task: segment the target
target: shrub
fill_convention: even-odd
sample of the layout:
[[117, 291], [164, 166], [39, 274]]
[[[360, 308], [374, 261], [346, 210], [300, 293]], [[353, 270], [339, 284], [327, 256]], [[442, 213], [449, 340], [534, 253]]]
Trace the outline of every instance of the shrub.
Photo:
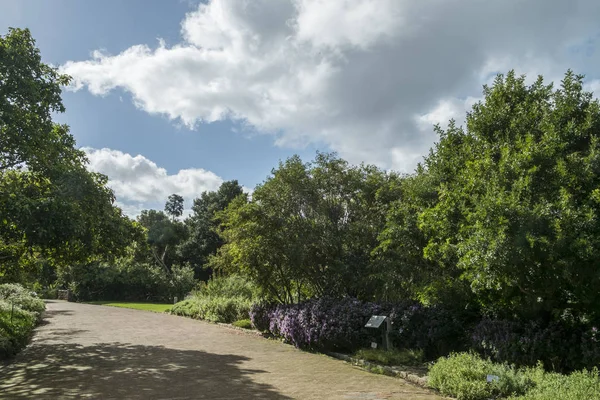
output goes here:
[[262, 332], [268, 332], [270, 327], [270, 314], [275, 306], [269, 303], [260, 302], [252, 305], [249, 311], [249, 316], [252, 324], [254, 328]]
[[41, 314], [45, 308], [44, 302], [36, 297], [34, 294], [20, 285], [14, 284], [4, 284], [0, 286], [0, 358], [8, 357], [17, 353], [20, 349], [26, 345], [31, 334], [38, 321]]
[[[443, 395], [455, 397], [459, 400], [486, 400], [490, 398], [524, 394], [533, 384], [532, 380], [525, 374], [505, 364], [495, 364], [472, 353], [454, 353], [447, 357], [441, 358], [430, 368], [428, 385], [440, 391]], [[488, 383], [486, 379], [488, 375], [496, 375], [499, 379]]]
[[[312, 299], [299, 304], [287, 305], [281, 304], [274, 307], [269, 314], [269, 331], [273, 334], [282, 338], [300, 348], [309, 348], [325, 350], [351, 350], [363, 347], [369, 340], [370, 333], [364, 329], [364, 325], [371, 315], [380, 313], [381, 307], [371, 303], [364, 303], [352, 298], [336, 299], [328, 297], [323, 297], [318, 299]], [[265, 322], [260, 320], [259, 324]]]
[[404, 302], [406, 303], [393, 305], [389, 313], [393, 321], [392, 339], [395, 347], [407, 349], [421, 349], [426, 359], [431, 360], [447, 355], [452, 352], [465, 351], [469, 346], [468, 333], [474, 317], [463, 310], [453, 310], [437, 306], [431, 306], [427, 307], [417, 303]]
[[233, 322], [232, 325], [233, 325], [240, 328], [247, 329], [252, 329], [253, 326], [250, 320], [251, 319], [241, 319], [243, 320], [238, 320]]
[[595, 368], [590, 371], [585, 370], [566, 375], [544, 372], [541, 366], [535, 369], [531, 369], [528, 373], [528, 377], [533, 380], [535, 386], [524, 395], [516, 397], [511, 397], [511, 400], [553, 400], [557, 399], [566, 400], [583, 400], [600, 399], [600, 379], [598, 369]]
[[106, 300], [172, 302], [174, 297], [182, 298], [191, 291], [195, 284], [193, 268], [187, 267], [173, 266], [170, 274], [166, 273], [163, 269], [157, 266], [125, 260], [121, 260], [114, 264], [98, 263], [75, 265], [60, 270], [58, 280], [61, 285], [69, 288], [77, 301]]
[[202, 319], [214, 322], [230, 323], [237, 320], [248, 318], [251, 302], [250, 300], [237, 297], [232, 298], [216, 297], [193, 297], [177, 303], [171, 309], [171, 313], [177, 315], [185, 316], [197, 319]]
[[233, 274], [223, 277], [214, 277], [207, 282], [201, 282], [193, 294], [206, 297], [237, 297], [249, 299], [254, 299], [258, 297], [258, 290], [255, 284], [246, 278]]
[[24, 310], [30, 311], [39, 314], [45, 310], [45, 303], [33, 293], [22, 286], [17, 284], [2, 284], [0, 287], [0, 300], [4, 300]]
[[527, 366], [535, 366], [540, 360], [547, 369], [558, 371], [570, 371], [597, 365], [600, 361], [600, 350], [597, 343], [600, 336], [594, 327], [587, 327], [580, 323], [562, 320], [545, 323], [538, 321], [526, 321], [526, 322], [484, 319], [475, 328], [472, 334], [473, 348], [496, 361]]
[[427, 359], [433, 359], [440, 355], [445, 355], [450, 352], [465, 349], [467, 342], [466, 326], [471, 322], [464, 315], [437, 307], [427, 307], [411, 302], [380, 305], [349, 298], [336, 299], [329, 296], [317, 299], [312, 299], [299, 304], [287, 305], [255, 304], [250, 311], [250, 318], [257, 329], [283, 338], [296, 346], [325, 350], [338, 350], [351, 351], [364, 347], [374, 335], [379, 337], [380, 333], [364, 328], [365, 323], [372, 315], [379, 314], [389, 315], [393, 322], [393, 329], [390, 335], [395, 347], [401, 349], [420, 349]]
[[171, 311], [173, 314], [208, 320], [214, 322], [219, 322], [230, 323], [235, 321], [249, 318], [249, 314], [253, 298], [256, 292], [255, 287], [252, 283], [235, 275], [225, 277], [214, 278], [208, 282], [200, 285], [199, 289], [195, 290], [187, 299], [174, 305]]
[[420, 365], [423, 361], [423, 351], [419, 350], [395, 349], [396, 350], [387, 351], [376, 349], [361, 349], [355, 353], [355, 357], [380, 364], [384, 365], [393, 366], [401, 365], [408, 366]]

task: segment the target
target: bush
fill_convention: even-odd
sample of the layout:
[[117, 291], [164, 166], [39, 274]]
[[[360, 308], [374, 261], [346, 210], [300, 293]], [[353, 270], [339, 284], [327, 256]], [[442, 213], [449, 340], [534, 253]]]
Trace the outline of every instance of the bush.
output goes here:
[[[448, 357], [440, 358], [430, 369], [428, 382], [429, 386], [438, 390], [444, 395], [454, 397], [460, 400], [485, 400], [492, 398], [524, 394], [533, 384], [532, 380], [520, 371], [505, 364], [495, 364], [472, 353], [454, 353]], [[490, 383], [486, 381], [487, 375], [494, 375], [500, 378]]]
[[364, 329], [364, 325], [372, 315], [389, 315], [393, 322], [393, 329], [390, 335], [395, 348], [422, 350], [426, 359], [434, 359], [440, 355], [446, 355], [451, 351], [465, 350], [468, 342], [467, 328], [471, 323], [472, 316], [462, 313], [455, 313], [439, 307], [427, 307], [411, 302], [380, 305], [349, 298], [338, 299], [327, 297], [318, 299], [312, 299], [296, 305], [274, 305], [266, 303], [254, 304], [250, 311], [250, 317], [254, 326], [259, 330], [281, 337], [298, 347], [311, 348], [323, 350], [335, 350], [352, 351], [365, 347], [373, 336], [379, 337], [379, 333], [372, 330]]
[[235, 275], [226, 277], [214, 278], [206, 283], [202, 283], [199, 288], [192, 293], [187, 299], [174, 305], [170, 313], [198, 319], [203, 319], [214, 322], [218, 322], [231, 323], [238, 320], [248, 319], [250, 310], [256, 291], [255, 286], [247, 280]]
[[0, 299], [12, 304], [24, 310], [39, 314], [41, 314], [45, 309], [45, 303], [32, 292], [20, 285], [16, 284], [2, 284], [0, 287]]
[[0, 286], [0, 358], [8, 357], [17, 353], [20, 349], [26, 345], [33, 330], [39, 320], [41, 314], [45, 308], [44, 302], [36, 297], [34, 294], [23, 287], [15, 284], [4, 284]]
[[[269, 332], [282, 338], [300, 348], [308, 348], [324, 350], [353, 350], [364, 346], [368, 343], [371, 333], [364, 329], [365, 322], [373, 315], [380, 313], [381, 307], [371, 303], [364, 303], [352, 298], [337, 299], [323, 297], [318, 299], [312, 299], [299, 304], [289, 305], [281, 304], [273, 307], [269, 313]], [[263, 326], [264, 321], [258, 321], [265, 315], [263, 310], [260, 319], [258, 313], [254, 317], [253, 321]]]
[[214, 277], [207, 282], [201, 282], [193, 294], [208, 297], [238, 297], [248, 299], [254, 299], [258, 297], [258, 290], [255, 284], [251, 281], [241, 276], [233, 274], [223, 277]]
[[193, 267], [172, 266], [172, 272], [168, 274], [158, 266], [125, 260], [121, 260], [115, 264], [93, 263], [82, 265], [74, 265], [60, 270], [58, 280], [61, 285], [69, 288], [76, 301], [134, 301], [157, 302], [172, 302], [174, 297], [182, 298], [191, 291], [195, 284]]
[[403, 365], [406, 366], [413, 366], [423, 364], [423, 350], [409, 350], [405, 349], [401, 350], [395, 349], [396, 350], [387, 351], [376, 349], [361, 349], [355, 353], [355, 357], [361, 359], [384, 365], [393, 366]]
[[249, 316], [252, 324], [254, 328], [262, 332], [269, 332], [270, 322], [270, 314], [275, 306], [272, 304], [263, 302], [259, 302], [252, 305], [249, 311]]
[[553, 400], [557, 399], [566, 400], [585, 400], [600, 399], [600, 379], [598, 369], [595, 368], [590, 371], [586, 370], [572, 373], [569, 376], [556, 373], [547, 373], [540, 367], [535, 369], [530, 370], [528, 374], [529, 378], [533, 380], [535, 386], [524, 395], [516, 397], [511, 397], [512, 400]]
[[419, 349], [423, 351], [425, 359], [434, 360], [441, 356], [445, 356], [452, 352], [464, 351], [468, 349], [469, 341], [469, 329], [476, 317], [462, 310], [454, 310], [438, 306], [431, 306], [427, 307], [417, 303], [406, 303], [393, 305], [388, 315], [392, 316], [393, 328], [391, 337], [396, 348], [413, 349]]
[[499, 362], [505, 362], [525, 366], [535, 366], [540, 360], [547, 369], [558, 371], [572, 371], [586, 367], [590, 368], [600, 363], [600, 349], [598, 345], [600, 335], [595, 327], [589, 327], [577, 322], [561, 320], [545, 323], [538, 321], [526, 321], [526, 322], [484, 319], [475, 328], [472, 335], [472, 345], [478, 352]]
[[243, 320], [238, 320], [232, 323], [234, 326], [245, 329], [252, 329], [252, 327], [253, 327], [251, 322], [250, 319], [241, 319]]
[[232, 298], [216, 297], [193, 297], [175, 304], [171, 309], [171, 313], [176, 315], [185, 316], [197, 319], [202, 319], [214, 322], [230, 323], [242, 319], [247, 319], [248, 317], [251, 304], [250, 300], [237, 297]]

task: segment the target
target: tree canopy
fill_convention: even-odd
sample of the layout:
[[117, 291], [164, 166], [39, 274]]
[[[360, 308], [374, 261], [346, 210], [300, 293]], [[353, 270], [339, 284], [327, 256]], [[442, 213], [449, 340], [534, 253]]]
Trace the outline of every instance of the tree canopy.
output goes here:
[[64, 112], [64, 107], [60, 98], [61, 88], [69, 79], [41, 61], [41, 57], [28, 30], [10, 29], [7, 35], [0, 38], [0, 209], [2, 213], [0, 220], [0, 279], [16, 280], [26, 267], [36, 268], [40, 262], [50, 261], [55, 264], [89, 260], [96, 257], [110, 258], [120, 254], [135, 235], [139, 234], [139, 229], [113, 205], [114, 197], [105, 176], [87, 171], [85, 154], [76, 148], [67, 126], [55, 124], [51, 118], [52, 112]]

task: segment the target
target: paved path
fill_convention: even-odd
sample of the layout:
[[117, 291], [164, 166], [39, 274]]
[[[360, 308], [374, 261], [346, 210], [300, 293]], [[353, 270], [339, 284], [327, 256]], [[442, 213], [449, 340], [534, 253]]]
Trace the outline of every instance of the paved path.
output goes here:
[[371, 374], [329, 357], [300, 351], [291, 346], [224, 327], [181, 317], [127, 309], [53, 301], [48, 304], [44, 323], [38, 328], [31, 344], [8, 365], [0, 366], [0, 399], [75, 399], [83, 398], [106, 399], [361, 399], [367, 400], [384, 399], [441, 399], [429, 392], [394, 378]]

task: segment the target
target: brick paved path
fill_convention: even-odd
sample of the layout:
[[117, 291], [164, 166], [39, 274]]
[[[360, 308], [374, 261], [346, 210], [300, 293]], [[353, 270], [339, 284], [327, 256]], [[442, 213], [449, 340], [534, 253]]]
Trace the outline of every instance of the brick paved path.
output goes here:
[[397, 379], [368, 373], [342, 362], [322, 355], [306, 353], [287, 345], [216, 325], [175, 316], [128, 309], [53, 301], [48, 303], [45, 321], [37, 330], [31, 344], [9, 364], [0, 367], [0, 398], [7, 399], [256, 399], [426, 399], [431, 400], [442, 398]]

